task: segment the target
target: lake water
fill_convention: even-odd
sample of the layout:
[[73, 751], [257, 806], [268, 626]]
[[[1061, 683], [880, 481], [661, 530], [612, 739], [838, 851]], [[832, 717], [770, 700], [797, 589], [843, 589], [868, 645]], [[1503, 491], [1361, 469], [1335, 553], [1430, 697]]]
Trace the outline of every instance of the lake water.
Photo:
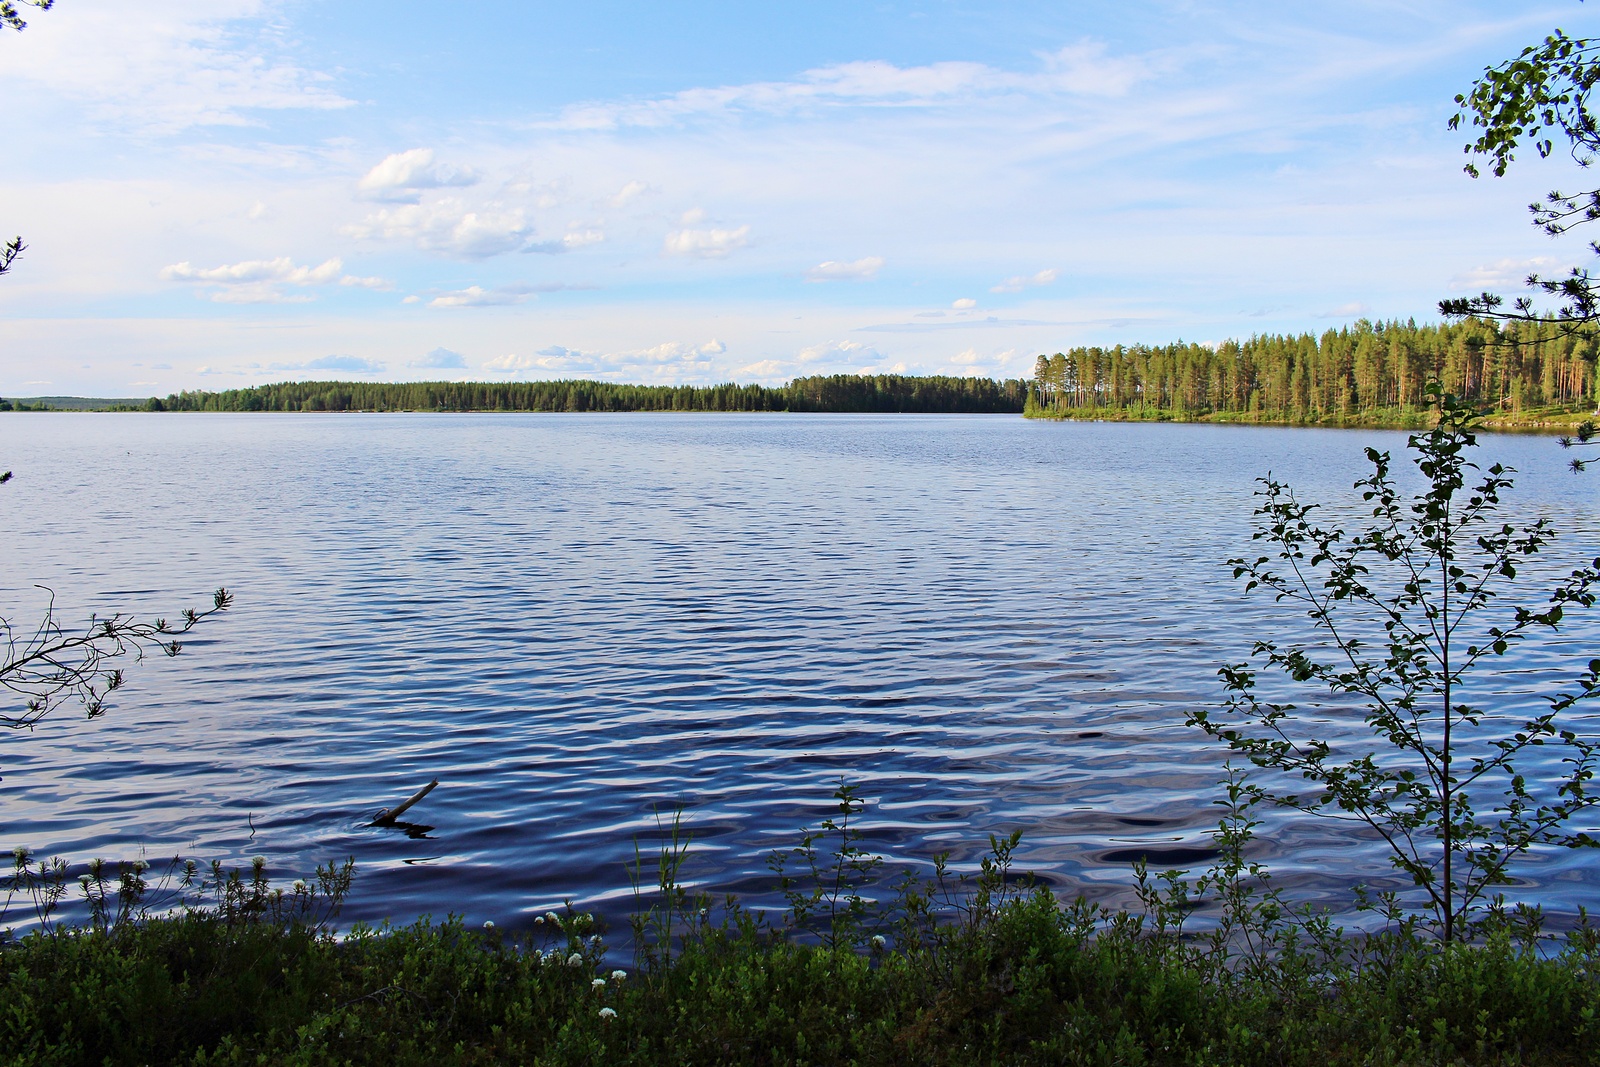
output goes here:
[[[1271, 469], [1314, 499], [1349, 499], [1366, 444], [1401, 451], [1402, 434], [1170, 425], [1039, 423], [1012, 417], [757, 415], [36, 415], [0, 416], [0, 467], [17, 475], [0, 493], [1, 603], [19, 627], [37, 619], [43, 582], [69, 619], [119, 610], [173, 616], [227, 585], [237, 606], [198, 629], [181, 657], [136, 663], [107, 715], [90, 723], [68, 708], [32, 732], [0, 736], [0, 841], [70, 858], [265, 857], [287, 878], [352, 855], [359, 873], [347, 920], [454, 913], [516, 927], [566, 897], [619, 918], [633, 903], [625, 863], [656, 841], [657, 815], [681, 808], [695, 839], [686, 877], [709, 888], [769, 900], [768, 855], [826, 814], [841, 775], [869, 796], [868, 841], [893, 861], [917, 865], [948, 849], [959, 866], [977, 862], [991, 832], [1026, 831], [1020, 860], [1063, 894], [1126, 902], [1132, 853], [1189, 861], [1208, 844], [1223, 753], [1182, 719], [1220, 696], [1216, 667], [1245, 657], [1253, 640], [1300, 628], [1292, 609], [1243, 593], [1224, 561], [1250, 551], [1253, 479]], [[1256, 849], [1292, 896], [1346, 906], [1350, 884], [1392, 878], [1380, 849], [1321, 821], [1273, 817]], [[1551, 438], [1492, 436], [1482, 453], [1520, 468], [1512, 511], [1551, 517], [1564, 532], [1551, 557], [1567, 565], [1600, 547], [1599, 474], [1571, 476]], [[1599, 903], [1600, 853], [1559, 853], [1530, 862], [1531, 894], [1559, 911]], [[1518, 655], [1509, 687], [1536, 692], [1597, 646], [1600, 615], [1573, 621], [1562, 644]], [[410, 814], [427, 836], [368, 826], [369, 817], [435, 777], [441, 786]]]

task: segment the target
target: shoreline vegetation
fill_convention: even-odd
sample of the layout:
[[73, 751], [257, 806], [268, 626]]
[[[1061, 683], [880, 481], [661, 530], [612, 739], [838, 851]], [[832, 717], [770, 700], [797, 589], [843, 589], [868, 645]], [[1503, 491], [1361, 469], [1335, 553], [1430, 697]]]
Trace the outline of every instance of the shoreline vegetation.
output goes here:
[[219, 391], [190, 390], [149, 399], [52, 397], [0, 400], [0, 411], [75, 410], [179, 412], [751, 412], [1020, 414], [1029, 418], [1088, 421], [1139, 421], [1413, 430], [1430, 425], [1425, 383], [1433, 380], [1480, 412], [1482, 429], [1506, 432], [1570, 432], [1600, 412], [1600, 340], [1546, 323], [1498, 323], [1471, 318], [1458, 324], [1372, 323], [1365, 320], [1321, 335], [1259, 335], [1242, 342], [1083, 347], [1037, 357], [1032, 380], [888, 374], [799, 377], [781, 386], [739, 384], [658, 386], [584, 380], [509, 382], [410, 382], [298, 381]]
[[[765, 412], [894, 413], [1020, 413], [1029, 387], [1027, 381], [942, 376], [842, 375], [799, 377], [780, 387], [730, 383], [708, 386], [657, 386], [583, 380], [511, 382], [433, 382], [387, 383], [330, 381], [285, 382], [217, 392], [187, 391], [147, 400], [110, 400], [99, 402], [98, 410], [176, 412]], [[69, 401], [75, 398], [38, 398], [54, 410], [49, 401]], [[27, 404], [27, 410], [41, 410], [37, 404]]]
[[1350, 934], [1308, 911], [1290, 912], [1243, 855], [1251, 834], [1235, 809], [1218, 825], [1219, 860], [1197, 883], [1135, 867], [1139, 906], [1124, 911], [1058, 898], [1011, 864], [1021, 834], [994, 838], [978, 871], [957, 876], [939, 858], [930, 876], [885, 869], [852, 820], [867, 804], [842, 784], [839, 813], [772, 858], [786, 910], [756, 910], [685, 887], [681, 877], [690, 839], [676, 818], [653, 855], [630, 865], [637, 901], [621, 937], [573, 906], [518, 921], [516, 929], [424, 918], [403, 926], [333, 926], [354, 868], [329, 865], [287, 889], [272, 886], [261, 857], [246, 870], [187, 871], [180, 902], [152, 886], [141, 863], [79, 877], [94, 917], [76, 927], [49, 920], [73, 871], [18, 855], [13, 885], [45, 920], [20, 939], [0, 942], [0, 1037], [9, 1064], [384, 1065], [592, 1064], [1181, 1065], [1212, 1067], [1455, 1064], [1572, 1067], [1590, 1063], [1600, 1034], [1600, 931], [1584, 922], [1560, 935], [1542, 931], [1537, 910], [1509, 909], [1488, 915], [1474, 944], [1441, 944], [1413, 920]]
[[1600, 346], [1592, 335], [1564, 330], [1554, 323], [1498, 323], [1470, 318], [1458, 324], [1372, 323], [1365, 320], [1321, 335], [1265, 335], [1213, 345], [1180, 342], [1163, 346], [1080, 347], [1037, 359], [1023, 414], [1033, 418], [1115, 421], [1167, 421], [1417, 430], [1432, 424], [1426, 389], [1431, 381], [1479, 412], [1483, 430], [1567, 432], [1594, 416], [1600, 392], [1595, 363]]

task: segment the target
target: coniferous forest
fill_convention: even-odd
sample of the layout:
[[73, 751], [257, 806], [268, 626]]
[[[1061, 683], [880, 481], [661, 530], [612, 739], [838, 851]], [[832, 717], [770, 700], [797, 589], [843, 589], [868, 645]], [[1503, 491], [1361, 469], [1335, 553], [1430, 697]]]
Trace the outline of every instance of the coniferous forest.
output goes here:
[[142, 402], [96, 402], [155, 411], [263, 412], [427, 411], [432, 412], [613, 412], [640, 411], [902, 413], [1019, 413], [1040, 417], [1234, 421], [1411, 427], [1424, 417], [1424, 386], [1432, 380], [1488, 416], [1490, 425], [1536, 425], [1558, 416], [1593, 412], [1600, 401], [1599, 340], [1592, 332], [1558, 328], [1554, 323], [1493, 322], [1470, 318], [1457, 324], [1372, 323], [1365, 320], [1317, 335], [1258, 335], [1244, 341], [1079, 347], [1037, 358], [1032, 380], [936, 376], [838, 374], [797, 378], [777, 387], [729, 382], [712, 386], [631, 384], [588, 380], [496, 382], [407, 382], [297, 381], [218, 391], [186, 391]]
[[651, 386], [583, 380], [515, 382], [447, 382], [385, 383], [302, 381], [215, 392], [187, 391], [147, 402], [147, 409], [173, 411], [487, 411], [491, 412], [766, 411], [881, 413], [1013, 413], [1022, 411], [1028, 386], [1025, 381], [935, 376], [869, 375], [835, 375], [798, 378], [780, 387], [728, 383], [711, 386]]
[[1459, 324], [1373, 323], [1365, 321], [1317, 336], [1263, 335], [1213, 346], [1182, 342], [1160, 346], [1080, 347], [1038, 359], [1026, 409], [1029, 415], [1237, 420], [1242, 421], [1403, 423], [1420, 412], [1426, 383], [1433, 378], [1468, 404], [1493, 414], [1513, 417], [1537, 411], [1590, 409], [1596, 404], [1596, 339], [1588, 333], [1565, 332], [1550, 324], [1496, 323], [1470, 319]]

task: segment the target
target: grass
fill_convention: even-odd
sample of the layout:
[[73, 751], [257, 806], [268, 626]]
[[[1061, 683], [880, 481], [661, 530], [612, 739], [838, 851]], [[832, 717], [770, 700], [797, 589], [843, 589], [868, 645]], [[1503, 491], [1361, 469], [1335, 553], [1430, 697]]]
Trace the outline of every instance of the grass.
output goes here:
[[[323, 869], [317, 884], [272, 889], [262, 864], [195, 883], [207, 894], [161, 916], [106, 904], [81, 928], [46, 924], [0, 948], [0, 1045], [6, 1064], [1053, 1064], [1333, 1065], [1354, 1064], [1592, 1064], [1600, 1044], [1600, 937], [1585, 925], [1558, 941], [1540, 934], [1534, 912], [1485, 917], [1477, 944], [1443, 948], [1403, 917], [1382, 934], [1355, 939], [1312, 915], [1293, 919], [1241, 855], [1249, 833], [1220, 827], [1225, 859], [1194, 884], [1137, 870], [1142, 911], [1111, 912], [1080, 901], [1066, 904], [1010, 870], [1018, 836], [998, 840], [975, 879], [954, 879], [941, 865], [927, 882], [902, 877], [892, 891], [851, 821], [863, 804], [846, 786], [837, 816], [809, 833], [776, 864], [790, 911], [772, 919], [688, 892], [678, 882], [687, 841], [677, 830], [649, 869], [657, 885], [639, 890], [630, 961], [617, 958], [590, 917], [568, 908], [514, 934], [447, 921], [333, 932], [330, 915], [349, 887], [349, 869]], [[1220, 903], [1223, 922], [1197, 931], [1185, 925]]]

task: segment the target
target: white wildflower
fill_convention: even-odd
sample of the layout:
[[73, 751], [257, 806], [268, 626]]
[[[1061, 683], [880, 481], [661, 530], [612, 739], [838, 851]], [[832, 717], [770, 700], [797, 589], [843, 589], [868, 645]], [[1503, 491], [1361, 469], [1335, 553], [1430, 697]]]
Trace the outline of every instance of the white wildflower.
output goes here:
[[534, 919], [534, 923], [537, 925], [542, 925], [545, 923], [545, 919], [543, 916], [539, 916]]
[[624, 970], [618, 969], [612, 971], [610, 977], [613, 981], [617, 981], [619, 982], [627, 978], [627, 974]]
[[599, 1010], [599, 1018], [609, 1021], [617, 1018], [617, 1012], [613, 1009], [609, 1007], [604, 1007]]
[[871, 944], [874, 950], [882, 951], [886, 945], [886, 938], [882, 935], [874, 935], [871, 939]]
[[487, 931], [492, 931], [495, 927], [495, 923], [491, 920], [486, 920], [483, 924], [483, 928]]
[[583, 965], [583, 956], [578, 952], [573, 952], [568, 957], [566, 962], [569, 967], [579, 967]]
[[596, 990], [604, 989], [607, 984], [605, 978], [595, 977], [591, 983], [591, 987]]
[[549, 922], [553, 924], [559, 924], [559, 917], [553, 912], [547, 912], [544, 918]]

